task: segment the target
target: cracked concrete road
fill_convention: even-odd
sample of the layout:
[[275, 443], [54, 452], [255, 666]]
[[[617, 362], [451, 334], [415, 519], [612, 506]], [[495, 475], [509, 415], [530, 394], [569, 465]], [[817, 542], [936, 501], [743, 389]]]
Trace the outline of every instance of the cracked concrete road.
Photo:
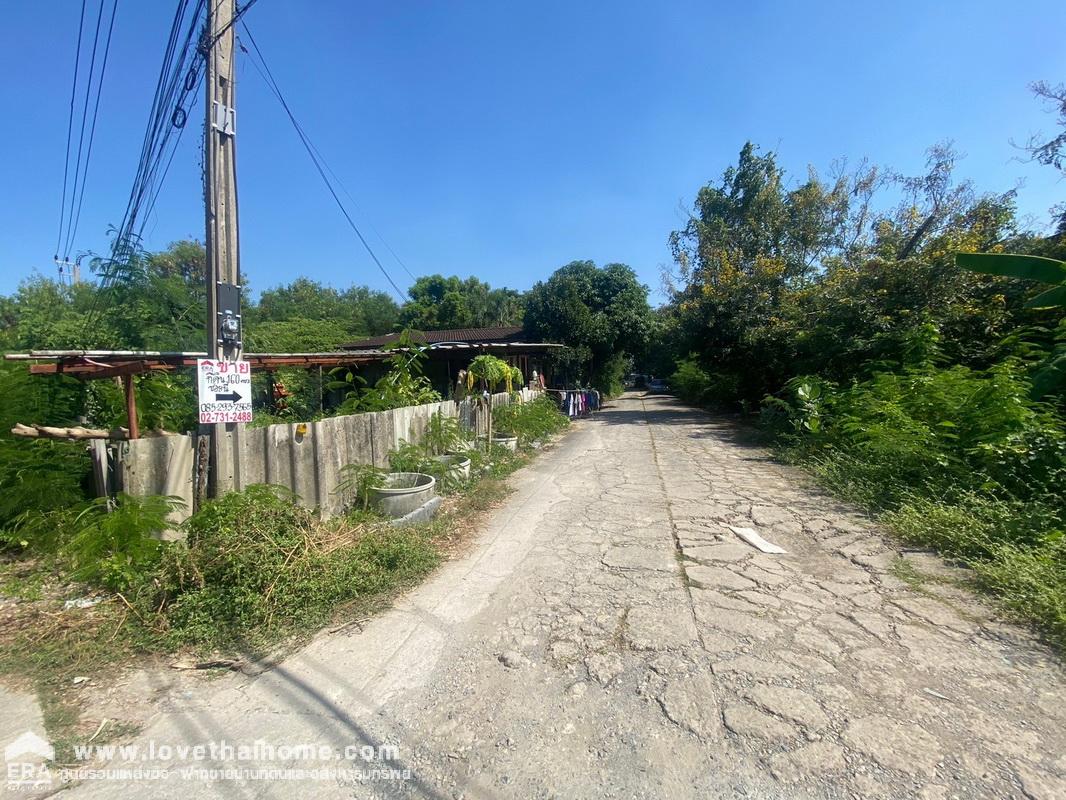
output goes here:
[[[635, 798], [1066, 798], [1066, 681], [1060, 665], [1027, 632], [995, 620], [988, 608], [952, 582], [952, 571], [928, 554], [905, 554], [912, 568], [933, 578], [917, 588], [894, 577], [899, 551], [868, 520], [745, 443], [733, 424], [689, 410], [668, 398], [627, 395], [575, 430], [515, 478], [516, 492], [469, 551], [363, 628], [324, 635], [274, 669], [253, 679], [231, 674], [193, 691], [165, 696], [137, 743], [266, 742], [397, 747], [398, 757], [363, 763], [362, 768], [410, 770], [407, 780], [375, 774], [306, 780], [128, 783], [86, 781], [66, 793], [78, 797], [226, 797]], [[724, 524], [751, 527], [789, 552], [766, 556], [741, 541]], [[308, 767], [296, 757], [270, 766]]]

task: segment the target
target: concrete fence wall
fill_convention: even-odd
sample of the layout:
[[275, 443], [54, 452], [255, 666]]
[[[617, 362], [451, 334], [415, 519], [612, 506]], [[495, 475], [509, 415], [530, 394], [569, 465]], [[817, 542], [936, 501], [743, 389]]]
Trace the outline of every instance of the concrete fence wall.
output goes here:
[[[483, 435], [487, 430], [487, 415], [481, 405], [469, 399], [460, 402], [446, 401], [379, 412], [333, 417], [314, 422], [277, 424], [256, 428], [238, 425], [219, 435], [213, 459], [212, 496], [218, 496], [256, 484], [274, 484], [294, 491], [302, 505], [318, 509], [325, 518], [344, 512], [347, 501], [337, 489], [343, 477], [343, 468], [350, 464], [370, 464], [383, 468], [388, 466], [388, 454], [403, 441], [419, 442], [431, 418], [439, 412], [448, 417], [458, 417], [464, 429]], [[197, 461], [197, 434], [144, 438], [117, 444], [116, 477], [119, 490], [132, 495], [169, 495], [179, 497], [187, 507], [172, 517], [176, 525], [192, 514]], [[510, 397], [506, 393], [493, 395], [493, 406], [509, 404]], [[522, 400], [531, 400], [535, 393], [523, 388]]]

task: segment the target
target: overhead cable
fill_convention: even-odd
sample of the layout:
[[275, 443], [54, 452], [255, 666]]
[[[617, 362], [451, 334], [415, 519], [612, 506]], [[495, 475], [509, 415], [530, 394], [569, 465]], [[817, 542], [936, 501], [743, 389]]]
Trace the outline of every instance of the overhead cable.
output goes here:
[[309, 156], [337, 206], [365, 249], [380, 271], [395, 291], [402, 301], [408, 300], [408, 296], [395, 282], [354, 221], [338, 194], [326, 171], [318, 152], [301, 126], [284, 97], [269, 67], [246, 22], [242, 22], [243, 30], [256, 54], [251, 60], [253, 66], [264, 80], [282, 106]]
[[196, 91], [202, 83], [203, 75], [197, 50], [198, 32], [202, 24], [206, 4], [205, 0], [179, 0], [172, 23], [161, 66], [130, 194], [122, 220], [115, 232], [110, 254], [101, 270], [100, 291], [95, 294], [85, 325], [87, 330], [93, 321], [101, 295], [123, 274], [132, 268], [142, 235], [177, 149], [190, 110], [196, 99]]
[[[113, 0], [107, 36], [101, 61], [101, 67], [97, 82], [90, 129], [80, 187], [77, 180], [78, 170], [76, 165], [75, 178], [71, 199], [72, 208], [67, 237], [64, 248], [64, 261], [68, 260], [78, 230], [88, 173], [102, 93], [103, 84], [115, 22], [118, 0]], [[92, 66], [95, 61], [96, 46], [94, 42], [93, 54], [90, 63], [89, 84], [92, 80]], [[89, 94], [89, 86], [87, 86], [86, 97], [86, 106], [83, 110], [82, 133], [84, 133], [85, 117]], [[101, 1], [97, 24], [97, 33], [103, 13], [104, 0]], [[77, 192], [77, 205], [74, 207], [74, 196], [73, 192]], [[80, 162], [81, 145], [79, 141], [79, 164]]]
[[55, 250], [55, 260], [59, 262], [59, 252], [63, 239], [66, 203], [66, 195], [68, 186], [71, 144], [76, 96], [78, 83], [82, 42], [86, 5], [86, 0], [82, 0], [77, 39], [69, 110], [65, 153], [63, 183], [58, 234]]

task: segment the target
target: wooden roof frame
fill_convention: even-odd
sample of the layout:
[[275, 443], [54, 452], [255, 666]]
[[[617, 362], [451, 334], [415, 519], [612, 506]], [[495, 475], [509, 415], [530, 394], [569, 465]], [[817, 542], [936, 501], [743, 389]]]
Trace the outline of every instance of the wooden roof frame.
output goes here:
[[[51, 351], [42, 350], [15, 354], [5, 354], [5, 360], [29, 362], [29, 373], [34, 374], [62, 374], [89, 380], [148, 373], [155, 371], [169, 371], [184, 367], [195, 367], [197, 360], [207, 358], [207, 354], [200, 352], [123, 351], [81, 350]], [[332, 367], [381, 361], [389, 354], [378, 351], [341, 351], [325, 353], [246, 353], [241, 357], [259, 369], [271, 370], [282, 367]]]
[[[61, 374], [88, 380], [102, 379], [172, 370], [184, 367], [195, 367], [197, 360], [207, 358], [207, 353], [182, 351], [84, 350], [35, 350], [28, 353], [4, 354], [5, 361], [28, 361], [30, 374], [49, 375]], [[404, 352], [412, 348], [349, 350], [315, 353], [246, 353], [241, 357], [255, 368], [269, 371], [284, 367], [302, 367], [306, 368], [348, 366], [384, 361], [397, 352]], [[564, 345], [549, 343], [471, 343], [449, 342], [414, 348], [430, 354], [487, 353], [502, 355], [522, 355], [545, 354]]]

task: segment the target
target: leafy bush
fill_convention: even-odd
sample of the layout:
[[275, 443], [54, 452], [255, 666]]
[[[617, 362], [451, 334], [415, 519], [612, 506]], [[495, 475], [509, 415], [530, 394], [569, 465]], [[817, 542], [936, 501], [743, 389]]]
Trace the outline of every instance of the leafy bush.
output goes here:
[[478, 382], [486, 390], [492, 392], [497, 391], [503, 385], [508, 393], [512, 391], [516, 377], [521, 382], [521, 373], [506, 362], [498, 357], [486, 354], [475, 356], [467, 367], [467, 390], [472, 391]]
[[982, 373], [960, 366], [943, 369], [928, 366], [901, 374], [883, 373], [826, 399], [826, 440], [853, 452], [870, 463], [892, 467], [894, 482], [916, 487], [928, 483], [948, 489], [982, 489], [1025, 499], [1059, 491], [1066, 476], [1065, 432], [1061, 421], [1046, 407], [1031, 400], [1029, 383], [1017, 366], [1007, 362]]
[[390, 470], [395, 473], [402, 472], [425, 472], [429, 467], [429, 462], [432, 460], [423, 447], [414, 443], [402, 441], [398, 447], [389, 452], [389, 458]]
[[158, 496], [136, 497], [120, 494], [115, 499], [101, 498], [47, 511], [29, 510], [21, 515], [15, 528], [7, 537], [10, 543], [34, 555], [47, 556], [72, 579], [113, 591], [124, 591], [138, 580], [138, 576], [156, 564], [162, 545], [159, 537], [172, 526], [167, 516], [184, 505], [179, 498]]
[[402, 407], [437, 402], [442, 398], [433, 388], [430, 381], [423, 373], [424, 353], [413, 340], [411, 332], [405, 330], [390, 348], [393, 352], [389, 358], [390, 370], [371, 387], [366, 387], [364, 379], [349, 368], [339, 367], [331, 371], [334, 380], [327, 384], [327, 389], [340, 389], [345, 391], [345, 398], [338, 410], [343, 414], [389, 410]]
[[469, 437], [462, 427], [457, 417], [450, 417], [439, 411], [430, 418], [422, 438], [422, 443], [427, 453], [435, 456], [466, 449]]
[[542, 396], [526, 403], [514, 402], [494, 409], [494, 422], [499, 432], [504, 435], [516, 436], [521, 446], [527, 446], [565, 428], [569, 423], [568, 417], [560, 413], [554, 402], [549, 398]]
[[384, 470], [369, 464], [348, 464], [341, 468], [341, 478], [338, 482], [334, 492], [341, 495], [345, 501], [345, 508], [361, 503], [363, 510], [368, 509], [372, 489], [380, 487], [384, 484], [386, 474]]
[[691, 355], [679, 361], [676, 369], [670, 378], [670, 385], [680, 399], [696, 405], [703, 405], [710, 390], [712, 382], [711, 375], [699, 366], [695, 357]]
[[472, 475], [494, 479], [500, 479], [511, 473], [524, 463], [525, 457], [523, 451], [513, 451], [501, 445], [491, 443], [484, 448], [471, 449], [467, 454], [472, 462]]
[[191, 375], [172, 375], [163, 373], [145, 376], [137, 381], [137, 399], [139, 421], [142, 430], [166, 430], [176, 432], [182, 432], [195, 429], [197, 422], [195, 391]]
[[185, 505], [179, 498], [158, 496], [136, 497], [120, 494], [113, 502], [108, 498], [96, 498], [70, 521], [73, 533], [61, 548], [62, 555], [69, 560], [71, 577], [116, 591], [124, 591], [139, 581], [144, 572], [152, 568], [158, 560], [163, 544], [159, 538], [170, 526], [168, 515]]
[[670, 379], [670, 387], [682, 400], [697, 405], [715, 408], [724, 408], [733, 404], [740, 395], [740, 380], [735, 374], [724, 372], [709, 372], [703, 369], [694, 354], [677, 362], [677, 367]]
[[616, 353], [603, 360], [596, 363], [590, 374], [589, 381], [590, 385], [607, 397], [616, 397], [624, 392], [624, 377], [630, 370], [631, 358], [624, 353]]
[[1009, 360], [982, 372], [958, 365], [944, 368], [926, 365], [897, 372], [884, 372], [842, 390], [811, 377], [795, 378], [780, 397], [766, 398], [762, 420], [789, 444], [792, 456], [807, 464], [823, 482], [844, 496], [884, 515], [884, 520], [907, 540], [930, 546], [973, 567], [983, 584], [1015, 612], [1033, 620], [1066, 643], [1066, 572], [1059, 562], [1066, 522], [1066, 426], [1052, 407], [1033, 400], [1029, 381], [1021, 364]]
[[418, 472], [434, 476], [438, 482], [438, 489], [446, 493], [459, 487], [449, 467], [437, 457], [456, 452], [466, 452], [468, 439], [457, 418], [447, 416], [438, 411], [429, 420], [420, 442], [401, 441], [399, 445], [389, 453], [390, 470], [394, 472]]
[[84, 386], [75, 379], [59, 376], [45, 380], [28, 374], [24, 364], [0, 362], [0, 392], [7, 400], [0, 408], [0, 505], [0, 542], [18, 547], [28, 534], [25, 530], [20, 533], [15, 530], [28, 514], [43, 513], [76, 505], [86, 500], [85, 486], [90, 477], [90, 463], [84, 452], [84, 445], [60, 441], [19, 439], [6, 434], [17, 423], [36, 423], [48, 425], [67, 425], [75, 423], [83, 404]]
[[156, 570], [141, 582], [136, 601], [146, 619], [154, 616], [164, 626], [166, 638], [171, 644], [227, 645], [237, 642], [254, 647], [288, 632], [304, 632], [323, 622], [340, 604], [384, 592], [427, 572], [439, 558], [426, 535], [413, 528], [395, 528], [372, 517], [354, 516], [320, 524], [313, 511], [300, 507], [275, 487], [256, 486], [209, 503], [187, 522], [188, 540], [170, 545]]

